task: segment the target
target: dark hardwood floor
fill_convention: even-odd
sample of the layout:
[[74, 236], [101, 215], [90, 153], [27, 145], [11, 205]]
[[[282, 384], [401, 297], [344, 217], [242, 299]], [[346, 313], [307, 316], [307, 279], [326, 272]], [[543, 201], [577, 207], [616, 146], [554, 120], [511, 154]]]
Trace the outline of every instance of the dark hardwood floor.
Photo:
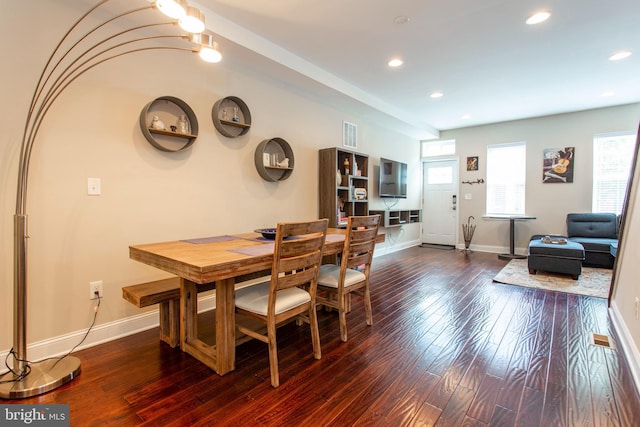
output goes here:
[[[70, 403], [72, 426], [107, 425], [168, 425], [389, 426], [411, 425], [466, 426], [633, 426], [640, 422], [640, 400], [621, 350], [591, 345], [592, 333], [608, 334], [614, 344], [619, 343], [608, 314], [606, 300], [492, 283], [492, 277], [506, 264], [494, 254], [475, 253], [466, 256], [460, 252], [416, 247], [374, 259], [371, 285], [374, 311], [374, 326], [366, 327], [361, 301], [355, 297], [348, 319], [349, 342], [340, 342], [337, 314], [319, 311], [322, 346], [322, 360], [313, 359], [308, 326], [286, 325], [279, 329], [280, 388], [271, 388], [266, 344], [252, 340], [238, 347], [236, 371], [221, 377], [188, 355], [159, 342], [157, 328], [75, 353], [82, 360], [82, 372], [76, 380], [47, 394], [10, 403]], [[203, 334], [212, 321], [211, 312], [201, 315]]]

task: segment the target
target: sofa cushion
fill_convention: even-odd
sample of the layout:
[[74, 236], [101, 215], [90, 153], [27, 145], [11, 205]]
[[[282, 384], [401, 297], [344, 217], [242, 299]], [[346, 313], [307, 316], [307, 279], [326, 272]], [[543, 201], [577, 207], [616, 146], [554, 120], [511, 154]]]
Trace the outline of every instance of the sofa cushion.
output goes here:
[[567, 215], [567, 233], [568, 237], [617, 239], [618, 235], [618, 226], [617, 215], [613, 213], [571, 213]]
[[568, 241], [579, 243], [583, 246], [585, 251], [590, 252], [597, 252], [610, 253], [610, 247], [612, 243], [618, 243], [617, 239], [603, 238], [576, 237], [570, 237]]

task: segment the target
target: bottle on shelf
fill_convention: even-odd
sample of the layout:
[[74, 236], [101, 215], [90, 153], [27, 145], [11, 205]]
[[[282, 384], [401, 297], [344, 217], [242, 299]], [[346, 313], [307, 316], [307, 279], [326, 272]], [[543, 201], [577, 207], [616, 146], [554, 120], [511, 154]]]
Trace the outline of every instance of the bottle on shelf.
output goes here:
[[190, 132], [189, 127], [189, 123], [186, 117], [186, 115], [180, 115], [177, 122], [177, 132], [180, 133], [185, 134], [189, 134]]
[[344, 163], [345, 175], [349, 175], [350, 171], [350, 166], [349, 159], [345, 157]]

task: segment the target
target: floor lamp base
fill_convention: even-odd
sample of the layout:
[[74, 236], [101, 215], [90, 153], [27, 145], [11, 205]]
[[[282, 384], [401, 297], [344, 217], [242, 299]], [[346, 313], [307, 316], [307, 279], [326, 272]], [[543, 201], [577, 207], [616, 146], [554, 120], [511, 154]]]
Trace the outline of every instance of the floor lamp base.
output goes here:
[[[79, 375], [80, 371], [80, 360], [76, 357], [72, 356], [68, 356], [61, 359], [53, 359], [35, 363], [30, 365], [31, 369], [30, 373], [23, 379], [19, 381], [0, 384], [0, 398], [7, 399], [12, 399], [25, 398], [45, 393], [61, 386], [69, 382]], [[0, 382], [9, 381], [15, 376], [10, 372], [0, 377]]]

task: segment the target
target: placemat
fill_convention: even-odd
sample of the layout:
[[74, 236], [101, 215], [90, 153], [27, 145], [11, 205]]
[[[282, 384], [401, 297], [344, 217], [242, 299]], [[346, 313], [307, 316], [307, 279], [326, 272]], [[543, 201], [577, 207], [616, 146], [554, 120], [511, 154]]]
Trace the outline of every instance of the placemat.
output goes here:
[[260, 245], [249, 246], [233, 249], [229, 249], [229, 251], [246, 255], [251, 256], [258, 256], [268, 254], [273, 254], [274, 250], [274, 242], [272, 241], [271, 243], [267, 243]]
[[332, 242], [339, 241], [343, 241], [345, 238], [346, 237], [342, 234], [327, 234], [325, 240], [326, 241]]
[[[262, 255], [269, 254], [274, 252], [274, 248], [275, 242], [268, 240], [263, 238], [267, 243], [260, 245], [250, 246], [233, 249], [229, 249], [229, 251], [246, 255], [251, 256], [257, 256]], [[344, 236], [340, 234], [331, 234], [326, 236], [325, 241], [337, 241], [344, 240]], [[251, 240], [261, 241], [257, 239], [246, 239]]]
[[233, 236], [228, 235], [225, 235], [221, 236], [216, 236], [200, 238], [182, 240], [180, 241], [194, 244], [201, 244], [217, 242], [225, 241], [238, 240], [238, 238]]

